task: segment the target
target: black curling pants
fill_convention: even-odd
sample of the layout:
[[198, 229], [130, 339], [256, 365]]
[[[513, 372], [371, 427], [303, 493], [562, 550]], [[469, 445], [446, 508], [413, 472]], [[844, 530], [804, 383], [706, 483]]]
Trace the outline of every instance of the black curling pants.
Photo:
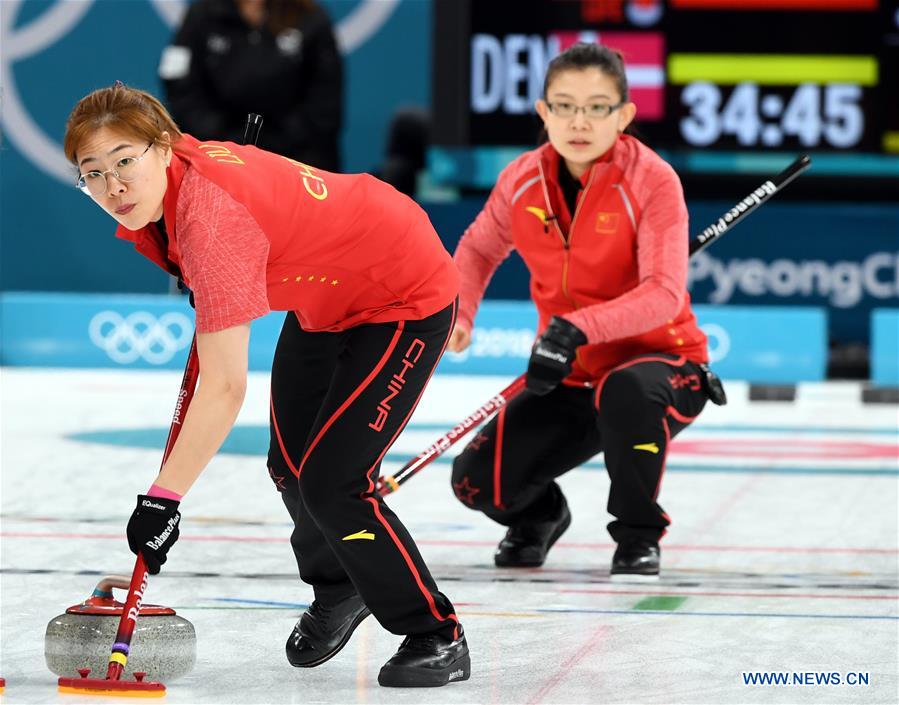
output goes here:
[[271, 389], [269, 471], [295, 524], [291, 539], [301, 578], [313, 587], [316, 599], [331, 603], [357, 591], [378, 621], [388, 630], [399, 635], [438, 632], [454, 639], [458, 623], [451, 602], [439, 591], [408, 531], [375, 490], [381, 460], [407, 423], [447, 343], [456, 315], [456, 303], [423, 320], [361, 325], [339, 333], [310, 333], [302, 330], [294, 314], [288, 313], [275, 351]]
[[542, 398], [525, 392], [502, 409], [469, 443], [453, 464], [452, 482], [456, 498], [471, 509], [479, 510], [500, 524], [510, 526], [545, 521], [558, 513], [563, 495], [554, 479], [603, 452], [611, 483], [607, 511], [616, 518], [607, 527], [616, 543], [633, 536], [658, 541], [671, 521], [657, 501], [670, 440], [690, 424], [702, 410], [708, 398], [701, 384], [703, 374], [696, 364], [671, 354], [642, 355], [613, 370], [596, 389], [560, 386]]

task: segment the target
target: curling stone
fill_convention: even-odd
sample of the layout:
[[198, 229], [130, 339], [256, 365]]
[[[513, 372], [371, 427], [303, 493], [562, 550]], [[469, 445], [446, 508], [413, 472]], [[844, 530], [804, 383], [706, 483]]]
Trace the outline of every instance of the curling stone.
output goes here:
[[[92, 678], [105, 678], [111, 649], [124, 605], [113, 599], [112, 588], [129, 589], [130, 578], [122, 576], [106, 576], [98, 584], [91, 597], [79, 604], [69, 607], [65, 613], [52, 619], [47, 626], [45, 637], [45, 657], [48, 668], [58, 676], [75, 677], [86, 668], [90, 669]], [[130, 651], [125, 668], [127, 673], [144, 672], [148, 680], [165, 682], [174, 680], [186, 674], [193, 668], [196, 658], [196, 632], [191, 622], [177, 615], [173, 609], [158, 605], [142, 604], [132, 637]]]

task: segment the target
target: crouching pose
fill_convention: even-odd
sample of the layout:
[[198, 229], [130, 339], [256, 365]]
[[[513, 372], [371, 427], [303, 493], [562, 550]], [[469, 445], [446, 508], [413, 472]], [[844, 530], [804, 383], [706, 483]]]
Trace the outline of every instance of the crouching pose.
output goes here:
[[669, 442], [698, 416], [707, 401], [707, 344], [691, 310], [686, 285], [688, 250], [687, 212], [680, 183], [670, 165], [624, 131], [635, 116], [620, 54], [600, 45], [577, 44], [551, 61], [536, 109], [543, 121], [549, 142], [517, 158], [502, 172], [482, 212], [464, 234], [454, 256], [461, 275], [460, 313], [449, 346], [456, 353], [468, 347], [476, 311], [493, 271], [513, 248], [520, 253], [531, 274], [531, 293], [539, 314], [539, 335], [527, 366], [527, 390], [502, 410], [453, 462], [452, 484], [459, 501], [509, 528], [494, 554], [499, 567], [541, 566], [550, 548], [568, 528], [572, 518], [556, 478], [603, 452], [611, 483], [607, 509], [615, 518], [607, 527], [617, 546], [612, 562], [611, 575], [654, 577], [660, 572], [659, 541], [670, 521], [658, 500]]

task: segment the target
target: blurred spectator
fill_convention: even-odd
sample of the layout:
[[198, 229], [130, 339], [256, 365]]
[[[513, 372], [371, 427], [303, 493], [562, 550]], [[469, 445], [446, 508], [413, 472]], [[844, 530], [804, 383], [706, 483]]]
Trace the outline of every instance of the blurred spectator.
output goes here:
[[397, 110], [394, 114], [389, 127], [385, 159], [381, 168], [375, 175], [393, 186], [402, 193], [415, 198], [418, 174], [426, 167], [426, 152], [429, 141], [429, 116], [427, 110], [417, 107], [405, 107]]
[[313, 0], [198, 0], [190, 6], [172, 42], [163, 53], [159, 70], [170, 110], [181, 129], [202, 138], [241, 142], [248, 112], [262, 113], [265, 121], [259, 142], [261, 148], [331, 171], [339, 170], [338, 137], [342, 122], [343, 104], [342, 61], [328, 14]]

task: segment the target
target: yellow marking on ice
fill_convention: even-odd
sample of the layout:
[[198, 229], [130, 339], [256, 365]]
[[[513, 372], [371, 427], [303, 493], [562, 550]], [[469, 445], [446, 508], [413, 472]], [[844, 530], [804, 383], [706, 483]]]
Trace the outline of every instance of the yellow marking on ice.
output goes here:
[[100, 690], [89, 688], [82, 689], [65, 686], [58, 686], [58, 692], [66, 694], [100, 696], [123, 697], [157, 698], [165, 696], [166, 690], [151, 690], [147, 691], [137, 690]]
[[659, 449], [656, 443], [652, 441], [652, 443], [641, 444], [633, 446], [633, 449], [646, 451], [655, 454], [659, 454]]
[[482, 616], [493, 617], [516, 618], [531, 618], [542, 619], [546, 618], [546, 615], [537, 613], [517, 612], [507, 612], [479, 611], [467, 609], [465, 611], [466, 616]]
[[369, 540], [374, 540], [376, 535], [366, 530], [362, 530], [355, 533], [346, 536], [341, 539], [343, 541], [358, 540], [362, 539]]
[[357, 663], [356, 682], [357, 702], [364, 703], [369, 702], [373, 699], [367, 696], [367, 685], [370, 681], [368, 673], [368, 655], [369, 651], [368, 644], [368, 625], [370, 620], [365, 620], [356, 631], [354, 638], [355, 647], [357, 652]]

